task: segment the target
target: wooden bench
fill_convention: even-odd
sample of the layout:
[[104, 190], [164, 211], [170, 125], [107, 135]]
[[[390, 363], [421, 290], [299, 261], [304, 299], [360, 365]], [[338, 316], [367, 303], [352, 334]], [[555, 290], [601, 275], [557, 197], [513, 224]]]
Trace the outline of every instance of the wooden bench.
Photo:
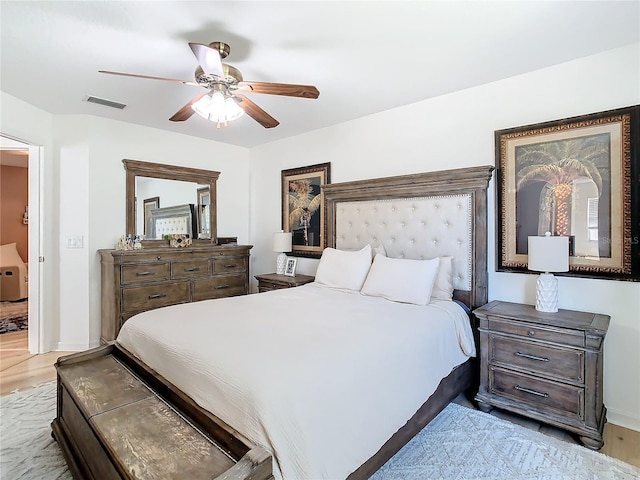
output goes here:
[[188, 397], [115, 343], [88, 351], [63, 357], [57, 361], [57, 416], [52, 423], [52, 434], [59, 444], [74, 478], [102, 480], [121, 479], [165, 479], [272, 480], [272, 460], [269, 453], [249, 441], [219, 419], [198, 406]]

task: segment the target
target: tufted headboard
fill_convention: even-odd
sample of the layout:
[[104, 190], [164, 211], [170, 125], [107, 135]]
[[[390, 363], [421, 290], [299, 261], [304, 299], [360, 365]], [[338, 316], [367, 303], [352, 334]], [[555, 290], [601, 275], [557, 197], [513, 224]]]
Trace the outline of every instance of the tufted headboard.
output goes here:
[[348, 250], [359, 249], [368, 243], [375, 247], [382, 243], [389, 257], [398, 258], [426, 259], [442, 256], [453, 256], [454, 297], [473, 308], [486, 304], [487, 298], [487, 189], [493, 170], [493, 166], [485, 166], [325, 185], [322, 186], [327, 208], [326, 214], [328, 246]]

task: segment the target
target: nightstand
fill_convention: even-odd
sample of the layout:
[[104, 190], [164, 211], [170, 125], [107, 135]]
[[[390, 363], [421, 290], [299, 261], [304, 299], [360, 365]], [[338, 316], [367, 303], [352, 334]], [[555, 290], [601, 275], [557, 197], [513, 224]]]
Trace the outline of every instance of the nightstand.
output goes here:
[[289, 276], [272, 273], [267, 274], [257, 275], [255, 277], [258, 281], [258, 289], [259, 293], [274, 290], [300, 286], [314, 281], [315, 277], [313, 276], [299, 274], [294, 276]]
[[481, 410], [488, 411], [495, 407], [513, 412], [576, 433], [586, 447], [597, 450], [603, 446], [603, 430], [606, 419], [606, 409], [603, 402], [603, 343], [611, 318], [607, 315], [565, 310], [560, 310], [556, 313], [537, 312], [534, 306], [497, 301], [493, 301], [473, 311], [479, 321], [481, 366], [479, 391], [475, 398]]

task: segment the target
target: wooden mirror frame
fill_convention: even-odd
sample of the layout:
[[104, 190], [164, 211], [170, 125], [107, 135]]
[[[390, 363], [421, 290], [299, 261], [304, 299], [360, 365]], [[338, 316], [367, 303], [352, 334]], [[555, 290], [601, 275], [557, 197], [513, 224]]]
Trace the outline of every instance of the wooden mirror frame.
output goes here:
[[[136, 201], [135, 180], [137, 176], [191, 182], [202, 185], [208, 185], [210, 192], [209, 220], [211, 228], [211, 239], [191, 239], [195, 243], [217, 244], [217, 194], [216, 185], [220, 172], [193, 168], [123, 159], [124, 166], [126, 173], [126, 234], [136, 236]], [[166, 240], [144, 240], [143, 244], [147, 246], [157, 246], [168, 245]]]

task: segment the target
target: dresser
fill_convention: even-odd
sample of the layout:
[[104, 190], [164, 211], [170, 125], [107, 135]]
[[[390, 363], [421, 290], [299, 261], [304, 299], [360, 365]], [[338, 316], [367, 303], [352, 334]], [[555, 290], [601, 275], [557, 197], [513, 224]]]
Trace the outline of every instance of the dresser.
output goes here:
[[513, 412], [576, 433], [585, 446], [598, 451], [603, 445], [603, 430], [606, 419], [606, 409], [603, 402], [603, 343], [611, 318], [607, 315], [559, 309], [558, 313], [545, 313], [536, 311], [534, 306], [498, 301], [493, 301], [473, 312], [479, 321], [481, 366], [479, 391], [476, 400], [481, 410], [488, 411], [495, 407]]
[[299, 274], [294, 276], [287, 276], [282, 274], [271, 273], [267, 274], [256, 275], [255, 277], [258, 282], [258, 290], [260, 293], [273, 290], [296, 287], [309, 283], [314, 281], [315, 277], [313, 276]]
[[170, 305], [231, 296], [248, 294], [249, 288], [249, 250], [253, 247], [248, 245], [198, 245], [198, 246], [174, 248], [166, 247], [127, 251], [119, 250], [98, 250], [101, 257], [101, 342], [106, 343], [116, 338], [123, 323], [132, 316], [141, 312]]

